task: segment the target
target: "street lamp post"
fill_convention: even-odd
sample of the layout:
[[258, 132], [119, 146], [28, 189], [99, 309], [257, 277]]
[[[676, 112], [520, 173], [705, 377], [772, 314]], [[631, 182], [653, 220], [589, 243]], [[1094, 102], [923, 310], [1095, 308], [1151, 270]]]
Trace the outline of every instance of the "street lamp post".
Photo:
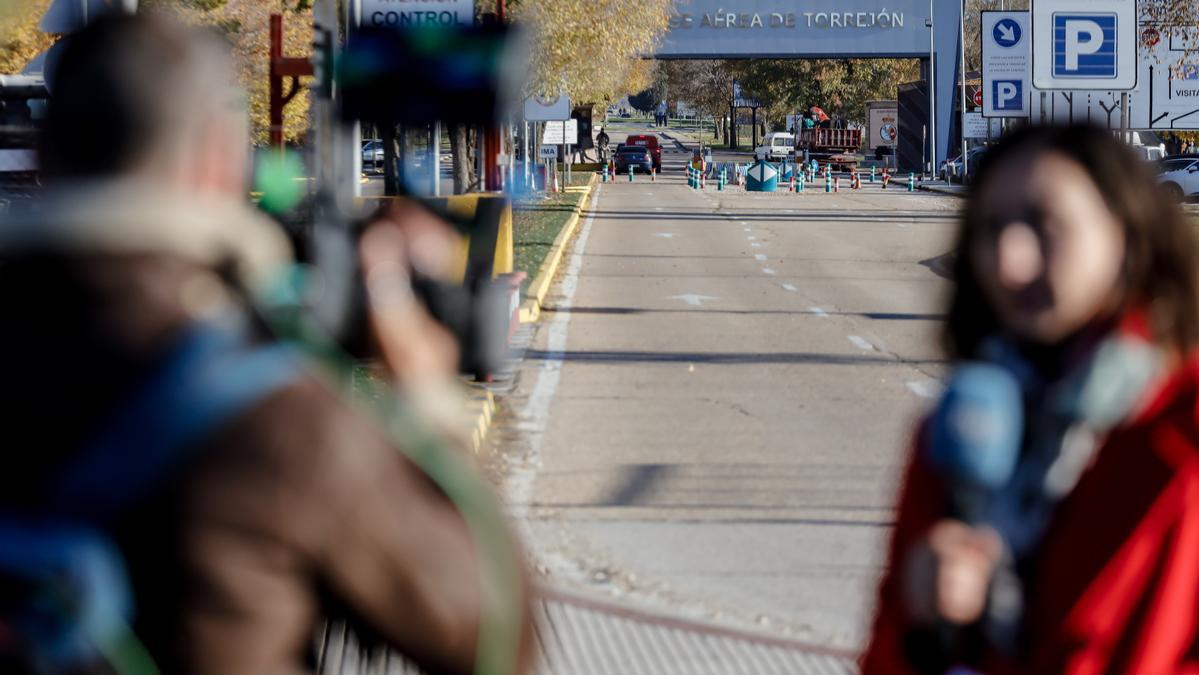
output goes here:
[[[929, 17], [925, 24], [930, 30], [930, 44], [928, 74], [929, 98], [929, 139], [931, 164], [935, 165], [937, 156], [936, 101], [936, 69], [935, 32], [933, 6], [933, 0], [929, 0]], [[934, 172], [934, 166], [927, 166], [931, 177]]]

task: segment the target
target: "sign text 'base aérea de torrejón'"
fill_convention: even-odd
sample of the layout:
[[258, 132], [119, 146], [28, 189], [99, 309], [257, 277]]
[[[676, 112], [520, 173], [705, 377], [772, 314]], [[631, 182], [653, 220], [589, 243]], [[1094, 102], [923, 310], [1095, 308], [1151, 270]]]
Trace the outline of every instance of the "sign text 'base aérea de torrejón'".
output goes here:
[[359, 24], [363, 26], [394, 28], [413, 28], [427, 26], [471, 26], [474, 22], [474, 0], [358, 0]]

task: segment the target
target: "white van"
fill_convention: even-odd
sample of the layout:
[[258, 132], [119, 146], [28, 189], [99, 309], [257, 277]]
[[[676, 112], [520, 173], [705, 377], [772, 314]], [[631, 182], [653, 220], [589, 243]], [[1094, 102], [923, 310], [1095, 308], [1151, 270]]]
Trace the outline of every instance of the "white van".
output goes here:
[[764, 158], [768, 161], [775, 161], [790, 157], [794, 153], [795, 143], [795, 138], [793, 134], [784, 132], [771, 132], [766, 135], [761, 146], [755, 149], [755, 156]]

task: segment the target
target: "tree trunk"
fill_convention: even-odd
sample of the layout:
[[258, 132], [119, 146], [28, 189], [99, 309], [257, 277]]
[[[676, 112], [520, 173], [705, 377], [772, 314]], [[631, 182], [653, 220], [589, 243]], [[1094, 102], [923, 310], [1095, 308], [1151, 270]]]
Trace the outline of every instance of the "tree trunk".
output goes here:
[[467, 126], [460, 124], [454, 124], [450, 131], [450, 139], [453, 173], [453, 186], [455, 194], [462, 194], [468, 191], [472, 184], [474, 164], [469, 142], [469, 130]]
[[395, 124], [384, 124], [381, 130], [381, 138], [384, 154], [383, 162], [384, 166], [384, 196], [395, 196], [399, 194], [399, 176], [397, 171], [398, 161], [397, 163], [396, 131]]

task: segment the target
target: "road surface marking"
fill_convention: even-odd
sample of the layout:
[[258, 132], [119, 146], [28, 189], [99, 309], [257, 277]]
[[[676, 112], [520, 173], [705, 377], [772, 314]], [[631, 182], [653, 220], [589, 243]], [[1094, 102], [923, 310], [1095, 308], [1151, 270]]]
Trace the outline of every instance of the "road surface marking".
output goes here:
[[759, 261], [766, 261], [768, 257], [764, 254], [755, 254], [755, 259]]
[[856, 335], [850, 335], [848, 338], [850, 342], [860, 349], [866, 351], [873, 351], [875, 348], [868, 340]]
[[742, 229], [746, 232], [752, 232], [752, 229], [748, 227], [746, 227]]
[[829, 316], [827, 312], [821, 308], [817, 306], [808, 307], [808, 311], [814, 314], [819, 317], [823, 318], [827, 318]]
[[669, 239], [675, 237], [676, 235], [672, 233], [654, 233], [653, 236], [661, 238]]
[[910, 381], [906, 383], [907, 388], [919, 397], [929, 399], [936, 398], [937, 394], [934, 386], [927, 382]]
[[715, 297], [698, 294], [683, 294], [681, 295], [671, 296], [669, 299], [682, 301], [688, 305], [693, 306], [702, 306], [704, 301], [719, 299]]
[[664, 209], [664, 207], [655, 207], [653, 208], [657, 211], [663, 211]]
[[752, 235], [751, 235], [746, 238], [751, 241], [757, 240], [756, 239], [756, 237]]
[[752, 243], [751, 242], [751, 246], [755, 248], [761, 248], [763, 244], [756, 242]]
[[[520, 412], [520, 427], [526, 432], [529, 443], [527, 453], [514, 464], [506, 482], [507, 505], [525, 544], [535, 559], [547, 561], [547, 556], [539, 550], [538, 542], [529, 523], [529, 510], [534, 501], [534, 488], [538, 472], [542, 465], [542, 450], [546, 431], [549, 427], [550, 409], [561, 379], [562, 360], [546, 360], [537, 372], [537, 378], [524, 407]], [[577, 288], [585, 250], [593, 223], [597, 205], [603, 190], [602, 185], [596, 187], [589, 214], [582, 224], [559, 286], [560, 296], [557, 307], [570, 309]], [[571, 313], [567, 311], [554, 312], [545, 329], [547, 333], [546, 351], [552, 355], [564, 354], [568, 346], [567, 342]]]
[[789, 283], [785, 283], [781, 286], [786, 290], [792, 292], [798, 291], [797, 287]]
[[776, 274], [776, 270], [769, 268], [763, 268], [762, 271], [764, 274], [772, 276]]

